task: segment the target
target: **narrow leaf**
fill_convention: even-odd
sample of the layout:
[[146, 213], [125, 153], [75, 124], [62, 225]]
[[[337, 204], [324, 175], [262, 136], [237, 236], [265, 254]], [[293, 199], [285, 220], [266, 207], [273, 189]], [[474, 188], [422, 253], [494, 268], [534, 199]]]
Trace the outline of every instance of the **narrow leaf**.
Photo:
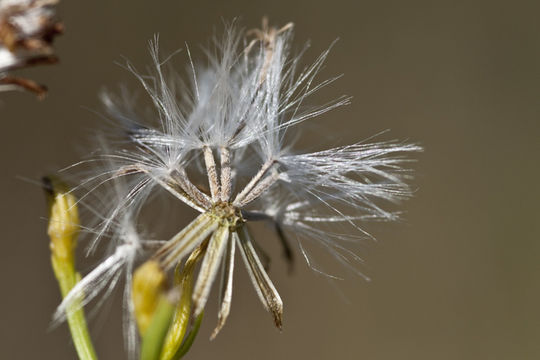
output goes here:
[[192, 329], [179, 349], [174, 358], [174, 360], [176, 360], [180, 359], [188, 352], [192, 345], [198, 333], [201, 323], [202, 323], [203, 313], [201, 313], [196, 319]]

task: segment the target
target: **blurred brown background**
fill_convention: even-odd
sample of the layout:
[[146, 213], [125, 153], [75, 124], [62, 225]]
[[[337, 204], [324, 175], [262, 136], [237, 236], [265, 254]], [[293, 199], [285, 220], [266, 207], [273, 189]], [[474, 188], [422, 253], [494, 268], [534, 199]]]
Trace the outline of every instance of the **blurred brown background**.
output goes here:
[[[76, 357], [66, 327], [48, 331], [49, 320], [60, 296], [50, 268], [44, 217], [46, 212], [40, 188], [17, 177], [34, 179], [80, 159], [91, 130], [103, 125], [98, 116], [84, 108], [99, 109], [97, 94], [105, 86], [113, 89], [119, 83], [138, 86], [128, 73], [112, 63], [125, 56], [141, 67], [149, 62], [146, 42], [158, 31], [163, 49], [170, 51], [189, 43], [194, 53], [223, 21], [240, 15], [243, 27], [257, 27], [263, 14], [279, 25], [292, 20], [296, 26], [295, 47], [311, 39], [313, 47], [305, 58], [312, 59], [338, 37], [321, 78], [344, 72], [345, 76], [312, 99], [323, 101], [342, 94], [353, 95], [353, 104], [325, 115], [313, 124], [340, 133], [339, 143], [350, 143], [389, 128], [383, 139], [408, 138], [426, 146], [417, 166], [417, 196], [402, 207], [407, 211], [405, 223], [369, 227], [379, 241], [364, 251], [371, 283], [352, 277], [334, 287], [300, 262], [294, 275], [288, 277], [278, 249], [269, 247], [275, 256], [271, 274], [285, 302], [284, 332], [278, 333], [256, 297], [239, 260], [232, 312], [226, 328], [214, 342], [207, 340], [216, 320], [216, 305], [212, 303], [189, 359], [540, 359], [540, 191], [538, 187], [540, 146], [540, 35], [538, 2], [448, 1], [206, 1], [63, 1], [58, 9], [67, 31], [55, 44], [62, 64], [23, 72], [50, 87], [50, 94], [43, 103], [24, 93], [1, 94], [2, 141], [1, 212], [3, 233], [0, 253], [1, 315], [0, 336], [2, 359], [72, 359]], [[91, 322], [101, 360], [123, 358], [117, 293], [115, 304]], [[174, 60], [179, 70], [184, 70], [185, 57], [179, 54]], [[177, 215], [185, 222], [189, 212]], [[322, 141], [314, 136], [306, 141]]]

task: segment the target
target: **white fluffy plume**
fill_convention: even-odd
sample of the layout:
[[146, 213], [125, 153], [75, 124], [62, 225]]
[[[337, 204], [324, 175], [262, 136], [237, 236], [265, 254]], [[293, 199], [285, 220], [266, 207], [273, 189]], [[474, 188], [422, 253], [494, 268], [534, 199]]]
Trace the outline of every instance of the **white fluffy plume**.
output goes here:
[[[109, 182], [125, 182], [126, 187], [109, 207], [110, 211], [102, 217], [94, 244], [112, 228], [124, 228], [120, 219], [127, 214], [136, 214], [151, 193], [165, 190], [201, 214], [162, 246], [153, 256], [165, 270], [172, 269], [196, 248], [205, 244], [205, 254], [193, 293], [195, 317], [204, 309], [211, 286], [222, 269], [221, 306], [215, 335], [223, 325], [230, 309], [235, 248], [241, 254], [256, 290], [265, 308], [271, 313], [276, 325], [281, 326], [283, 303], [264, 268], [265, 261], [247, 224], [259, 220], [272, 223], [290, 261], [294, 252], [287, 239], [297, 239], [308, 264], [316, 269], [302, 245], [302, 239], [307, 239], [327, 249], [341, 263], [361, 274], [356, 265], [362, 259], [347, 246], [368, 235], [362, 228], [363, 222], [373, 220], [395, 220], [398, 214], [385, 208], [389, 204], [393, 206], [413, 194], [408, 184], [411, 174], [406, 167], [411, 160], [410, 155], [421, 150], [418, 145], [395, 141], [372, 143], [364, 142], [307, 153], [296, 150], [289, 141], [288, 130], [297, 130], [303, 122], [349, 102], [349, 97], [340, 97], [321, 106], [305, 106], [310, 95], [337, 79], [318, 81], [316, 75], [328, 56], [328, 49], [310, 65], [300, 69], [301, 55], [291, 55], [292, 24], [276, 29], [263, 22], [263, 28], [245, 32], [226, 25], [224, 37], [214, 39], [214, 47], [207, 49], [205, 61], [193, 60], [188, 49], [189, 71], [184, 80], [166, 68], [167, 59], [159, 57], [157, 38], [149, 44], [154, 65], [152, 73], [142, 75], [130, 64], [125, 65], [142, 84], [153, 106], [150, 112], [140, 112], [136, 102], [125, 92], [118, 96], [105, 93], [103, 97], [108, 117], [117, 122], [119, 131], [108, 133], [99, 157], [80, 163], [88, 165], [91, 173], [80, 185], [80, 189], [96, 191]], [[114, 283], [122, 270], [130, 273], [140, 240], [126, 242], [117, 234], [116, 249], [84, 279], [77, 290], [89, 297]]]

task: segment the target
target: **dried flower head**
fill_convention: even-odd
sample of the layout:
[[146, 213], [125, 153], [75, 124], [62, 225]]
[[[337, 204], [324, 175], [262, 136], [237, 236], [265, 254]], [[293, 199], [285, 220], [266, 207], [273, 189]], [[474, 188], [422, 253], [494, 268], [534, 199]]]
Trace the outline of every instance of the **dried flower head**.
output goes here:
[[57, 59], [51, 45], [55, 36], [63, 31], [63, 25], [57, 20], [54, 7], [59, 0], [0, 0], [0, 91], [18, 89], [24, 89], [35, 93], [41, 97], [46, 93], [46, 87], [38, 84], [31, 80], [18, 77], [8, 76], [7, 72], [13, 70], [36, 65], [56, 63]]
[[[192, 291], [193, 317], [199, 316], [205, 307], [212, 285], [221, 277], [218, 323], [212, 337], [222, 328], [230, 312], [233, 289], [233, 277], [236, 251], [240, 253], [257, 294], [278, 328], [282, 326], [283, 303], [264, 266], [266, 261], [249, 229], [250, 222], [265, 221], [273, 225], [287, 257], [291, 262], [293, 251], [288, 237], [297, 239], [302, 253], [310, 265], [315, 269], [301, 241], [313, 241], [328, 249], [336, 259], [360, 273], [356, 264], [361, 259], [346, 245], [367, 235], [361, 228], [362, 222], [370, 220], [394, 220], [397, 214], [383, 209], [384, 202], [395, 203], [412, 195], [406, 182], [409, 172], [402, 166], [410, 161], [408, 154], [422, 150], [419, 146], [402, 142], [359, 143], [308, 153], [300, 153], [293, 150], [289, 132], [301, 123], [349, 102], [349, 98], [343, 97], [320, 106], [308, 107], [303, 104], [310, 95], [332, 82], [335, 78], [316, 83], [315, 78], [329, 53], [327, 49], [311, 65], [299, 70], [300, 56], [291, 56], [292, 23], [277, 30], [264, 22], [262, 29], [243, 33], [232, 26], [226, 28], [224, 38], [215, 40], [215, 48], [207, 51], [208, 58], [204, 65], [190, 61], [190, 77], [187, 82], [179, 81], [177, 76], [165, 75], [164, 62], [158, 55], [157, 39], [150, 44], [155, 72], [142, 76], [128, 62], [127, 67], [137, 77], [152, 101], [155, 112], [149, 122], [137, 113], [130, 96], [102, 95], [109, 117], [117, 120], [122, 131], [117, 139], [109, 133], [99, 157], [82, 163], [91, 164], [93, 173], [79, 187], [96, 191], [111, 182], [118, 183], [114, 196], [103, 196], [108, 212], [99, 211], [100, 221], [90, 248], [94, 250], [108, 234], [112, 234], [112, 254], [78, 284], [74, 296], [93, 296], [107, 285], [114, 284], [121, 270], [131, 274], [136, 256], [157, 263], [164, 272], [170, 271], [195, 252], [203, 259]], [[165, 190], [200, 214], [188, 225], [154, 251], [151, 246], [145, 248], [133, 225], [139, 211], [150, 195]], [[208, 183], [207, 189], [197, 185], [201, 179]], [[69, 295], [59, 310], [64, 311]], [[131, 309], [129, 294], [126, 308]]]

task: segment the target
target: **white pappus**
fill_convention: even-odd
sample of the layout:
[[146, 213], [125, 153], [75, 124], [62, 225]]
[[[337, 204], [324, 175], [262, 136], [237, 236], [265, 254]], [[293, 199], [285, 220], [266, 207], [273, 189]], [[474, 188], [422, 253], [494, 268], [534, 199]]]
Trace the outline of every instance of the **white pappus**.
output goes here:
[[[128, 187], [101, 225], [94, 244], [112, 227], [123, 224], [116, 218], [141, 207], [150, 194], [162, 188], [201, 214], [151, 255], [166, 270], [172, 269], [198, 247], [205, 244], [205, 252], [193, 291], [194, 317], [204, 309], [211, 287], [221, 270], [220, 308], [214, 337], [224, 324], [230, 312], [235, 252], [240, 253], [259, 297], [280, 329], [282, 322], [283, 302], [264, 268], [265, 260], [248, 228], [248, 223], [259, 220], [270, 221], [274, 226], [288, 259], [292, 260], [292, 250], [286, 238], [290, 235], [299, 240], [300, 248], [308, 263], [312, 264], [300, 241], [305, 238], [327, 248], [337, 260], [358, 271], [354, 263], [361, 260], [346, 245], [368, 235], [360, 226], [363, 221], [396, 219], [397, 214], [383, 208], [386, 202], [396, 203], [411, 196], [411, 190], [407, 182], [411, 172], [403, 167], [410, 161], [409, 154], [422, 150], [418, 145], [392, 141], [373, 143], [361, 143], [308, 153], [293, 153], [287, 131], [305, 121], [349, 102], [349, 98], [343, 97], [317, 107], [306, 107], [303, 100], [337, 78], [316, 83], [315, 77], [328, 55], [327, 49], [311, 65], [299, 70], [300, 55], [291, 56], [292, 24], [276, 29], [263, 22], [262, 29], [244, 32], [227, 25], [222, 39], [215, 39], [215, 48], [206, 51], [207, 61], [202, 66], [190, 59], [190, 75], [185, 82], [175, 75], [166, 75], [165, 62], [158, 57], [157, 38], [150, 46], [155, 67], [151, 74], [142, 76], [129, 62], [126, 66], [139, 80], [153, 102], [154, 114], [149, 117], [138, 113], [132, 99], [126, 94], [117, 97], [106, 93], [103, 97], [108, 116], [121, 124], [121, 136], [110, 141], [100, 158], [107, 161], [88, 160], [94, 174], [82, 183], [93, 190], [108, 182], [127, 181]], [[117, 254], [124, 259], [102, 271], [107, 260], [94, 270], [115, 278], [121, 267], [131, 272], [132, 253]], [[91, 279], [81, 281], [89, 287], [84, 293], [92, 295], [101, 287]], [[113, 258], [126, 244], [118, 242]], [[198, 185], [204, 180], [208, 186]]]

